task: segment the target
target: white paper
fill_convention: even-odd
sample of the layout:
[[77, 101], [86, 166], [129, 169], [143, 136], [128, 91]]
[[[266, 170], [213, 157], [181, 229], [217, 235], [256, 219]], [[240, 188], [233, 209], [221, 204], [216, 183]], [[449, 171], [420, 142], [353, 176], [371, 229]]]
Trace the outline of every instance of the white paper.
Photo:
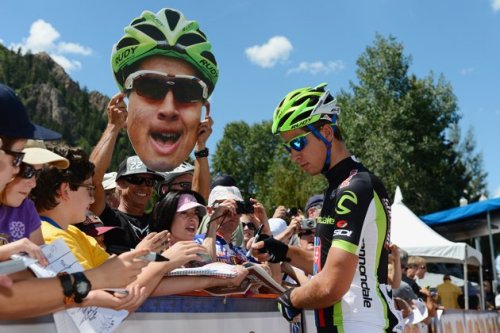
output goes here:
[[[61, 333], [73, 332], [98, 333], [112, 333], [126, 317], [129, 313], [125, 310], [118, 311], [106, 308], [94, 307], [86, 307], [84, 308], [75, 308], [64, 310], [54, 314], [54, 319], [57, 331]], [[83, 268], [62, 239], [58, 239], [52, 243], [42, 246], [42, 251], [49, 261], [47, 268], [37, 264], [30, 265], [30, 269], [39, 277], [52, 277], [63, 271], [70, 273], [83, 271]]]

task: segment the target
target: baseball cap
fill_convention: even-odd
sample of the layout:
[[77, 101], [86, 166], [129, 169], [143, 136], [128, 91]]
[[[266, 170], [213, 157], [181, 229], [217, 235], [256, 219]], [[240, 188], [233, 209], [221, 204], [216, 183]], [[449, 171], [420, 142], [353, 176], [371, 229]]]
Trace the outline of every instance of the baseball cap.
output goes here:
[[237, 201], [243, 201], [243, 199], [240, 190], [235, 186], [215, 186], [210, 193], [208, 201], [208, 206], [213, 206], [213, 204], [217, 201], [231, 199], [233, 199]]
[[111, 190], [116, 188], [116, 180], [117, 172], [109, 172], [111, 173], [106, 173], [103, 178], [102, 185], [105, 191], [107, 190]]
[[192, 208], [199, 207], [199, 212], [201, 216], [205, 216], [207, 213], [206, 207], [202, 204], [199, 203], [193, 195], [189, 194], [182, 194], [179, 199], [176, 212], [183, 212], [188, 210]]
[[305, 207], [304, 212], [306, 212], [312, 207], [319, 205], [323, 206], [324, 196], [323, 194], [318, 194], [312, 196], [308, 199]]
[[39, 140], [33, 140], [31, 139], [27, 141], [24, 151], [25, 155], [23, 161], [24, 163], [32, 165], [41, 164], [49, 164], [54, 166], [59, 169], [64, 169], [68, 168], [70, 164], [67, 159], [47, 149], [43, 141]]
[[61, 134], [41, 126], [33, 124], [29, 119], [27, 111], [21, 101], [12, 88], [0, 83], [0, 134], [11, 138], [30, 139], [53, 140], [57, 140], [61, 138]]
[[223, 174], [216, 176], [213, 180], [211, 185], [211, 189], [215, 188], [217, 186], [235, 186], [237, 185], [235, 180], [234, 178], [230, 176], [225, 174]]
[[174, 180], [176, 178], [184, 174], [193, 174], [194, 172], [194, 166], [189, 163], [185, 162], [184, 161], [181, 165], [171, 171], [167, 172], [162, 172], [161, 175], [162, 175], [164, 179], [163, 184], [168, 184]]
[[139, 174], [150, 174], [154, 176], [157, 180], [161, 180], [164, 178], [160, 174], [146, 167], [146, 166], [140, 159], [136, 154], [127, 158], [123, 161], [119, 165], [116, 177], [116, 181], [122, 177], [130, 175]]
[[278, 235], [285, 231], [287, 227], [286, 221], [280, 218], [269, 218], [268, 221], [271, 231], [273, 235], [274, 236]]

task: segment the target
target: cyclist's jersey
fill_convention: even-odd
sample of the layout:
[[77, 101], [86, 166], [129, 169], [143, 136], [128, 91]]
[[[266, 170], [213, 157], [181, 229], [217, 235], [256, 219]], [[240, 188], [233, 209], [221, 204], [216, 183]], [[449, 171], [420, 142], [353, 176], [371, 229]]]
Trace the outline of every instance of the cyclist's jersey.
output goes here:
[[393, 332], [394, 326], [398, 332], [398, 316], [393, 307], [390, 289], [387, 285], [388, 253], [386, 245], [389, 240], [390, 222], [390, 205], [385, 187], [380, 180], [352, 157], [348, 157], [329, 170], [326, 175], [329, 184], [320, 216], [317, 220], [314, 255], [314, 274], [318, 274], [325, 264], [330, 248], [335, 247], [358, 256], [358, 266], [349, 290], [340, 301], [328, 308], [315, 310], [317, 332]]

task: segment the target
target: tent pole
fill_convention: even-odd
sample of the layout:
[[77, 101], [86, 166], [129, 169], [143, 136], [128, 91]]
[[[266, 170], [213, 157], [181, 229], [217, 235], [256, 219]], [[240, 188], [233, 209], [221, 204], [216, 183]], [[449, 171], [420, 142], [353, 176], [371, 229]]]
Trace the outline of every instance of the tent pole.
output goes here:
[[491, 263], [493, 276], [492, 279], [493, 281], [492, 290], [496, 295], [497, 286], [498, 282], [497, 277], [496, 264], [495, 259], [494, 246], [491, 228], [491, 222], [490, 213], [491, 212], [487, 211], [487, 220], [488, 234], [490, 246]]
[[479, 267], [480, 291], [481, 297], [481, 301], [480, 305], [481, 311], [484, 311], [485, 309], [485, 296], [483, 280], [483, 270], [482, 263]]
[[468, 273], [467, 262], [465, 261], [463, 265], [464, 265], [464, 292], [465, 310], [469, 310], [469, 303], [468, 286], [468, 276], [467, 278]]

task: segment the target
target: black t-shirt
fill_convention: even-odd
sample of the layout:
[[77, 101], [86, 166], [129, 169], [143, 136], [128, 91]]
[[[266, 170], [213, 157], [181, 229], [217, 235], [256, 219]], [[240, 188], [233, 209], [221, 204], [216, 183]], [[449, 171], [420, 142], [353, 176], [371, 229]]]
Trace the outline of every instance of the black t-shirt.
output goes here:
[[116, 209], [112, 209], [107, 204], [104, 210], [99, 217], [103, 222], [105, 226], [113, 226], [118, 227], [123, 231], [122, 233], [114, 232], [105, 233], [105, 243], [110, 253], [120, 253], [136, 247], [139, 242], [150, 232], [151, 216], [150, 214], [145, 214], [142, 216], [136, 216], [127, 214]]

